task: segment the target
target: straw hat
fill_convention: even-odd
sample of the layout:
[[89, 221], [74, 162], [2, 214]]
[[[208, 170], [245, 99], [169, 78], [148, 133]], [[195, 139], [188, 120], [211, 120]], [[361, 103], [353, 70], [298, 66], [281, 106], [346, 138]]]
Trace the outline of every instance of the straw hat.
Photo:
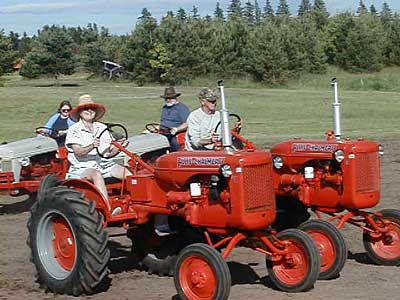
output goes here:
[[175, 88], [173, 87], [166, 87], [164, 91], [164, 95], [162, 95], [159, 97], [166, 99], [174, 99], [180, 96], [182, 94], [180, 93], [176, 93]]
[[102, 118], [106, 111], [106, 109], [104, 105], [100, 104], [94, 102], [93, 98], [89, 95], [83, 95], [81, 96], [80, 96], [78, 101], [78, 105], [70, 111], [70, 117], [75, 120], [79, 120], [80, 118], [80, 113], [85, 109], [91, 109], [95, 111], [96, 113], [93, 121], [97, 121]]

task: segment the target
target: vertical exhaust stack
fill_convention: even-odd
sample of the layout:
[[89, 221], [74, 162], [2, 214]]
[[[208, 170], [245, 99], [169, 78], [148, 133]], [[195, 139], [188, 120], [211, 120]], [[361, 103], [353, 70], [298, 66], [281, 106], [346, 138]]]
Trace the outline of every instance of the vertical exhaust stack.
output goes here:
[[337, 140], [340, 140], [342, 135], [341, 128], [341, 111], [340, 109], [341, 105], [338, 94], [338, 83], [336, 79], [337, 78], [333, 78], [331, 82], [332, 87], [333, 85], [334, 91], [334, 103], [332, 104], [333, 108], [333, 123], [335, 136]]
[[229, 153], [232, 153], [232, 136], [229, 121], [229, 112], [226, 107], [226, 104], [224, 90], [224, 85], [222, 80], [220, 80], [219, 82], [218, 80], [218, 85], [220, 93], [221, 103], [221, 111], [220, 109], [221, 117], [221, 125], [222, 141], [224, 149]]

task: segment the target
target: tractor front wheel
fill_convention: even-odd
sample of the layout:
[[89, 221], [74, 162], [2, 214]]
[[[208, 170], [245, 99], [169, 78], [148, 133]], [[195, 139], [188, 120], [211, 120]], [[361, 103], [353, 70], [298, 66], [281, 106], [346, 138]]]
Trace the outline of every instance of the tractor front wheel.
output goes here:
[[309, 234], [314, 241], [319, 251], [321, 258], [321, 268], [319, 278], [325, 280], [338, 277], [345, 264], [348, 250], [347, 245], [343, 236], [337, 227], [330, 223], [322, 220], [310, 220], [301, 224], [298, 228]]
[[103, 216], [96, 211], [95, 202], [90, 202], [85, 199], [84, 195], [64, 186], [60, 186], [48, 189], [43, 198], [34, 205], [31, 210], [31, 215], [27, 225], [29, 233], [27, 243], [31, 250], [31, 258], [36, 268], [38, 275], [38, 281], [43, 289], [54, 293], [67, 294], [77, 296], [96, 292], [101, 283], [105, 283], [108, 272], [107, 264], [111, 253], [107, 247], [108, 234], [103, 227]]
[[219, 252], [206, 244], [198, 243], [187, 246], [183, 249], [179, 255], [175, 266], [174, 279], [175, 286], [181, 299], [186, 300], [207, 300], [212, 299], [225, 300], [229, 297], [231, 285], [231, 277], [229, 269], [226, 263]]
[[387, 233], [380, 233], [364, 231], [363, 236], [363, 243], [367, 254], [373, 263], [380, 265], [396, 266], [400, 266], [400, 210], [392, 209], [387, 209], [380, 211], [382, 217], [373, 216], [379, 227], [387, 227]]
[[282, 256], [278, 256], [266, 259], [267, 270], [270, 278], [277, 288], [286, 292], [299, 292], [306, 291], [312, 288], [319, 275], [320, 269], [320, 256], [317, 248], [311, 237], [304, 232], [297, 229], [288, 229], [278, 233], [277, 237], [282, 243], [286, 244], [287, 254]]

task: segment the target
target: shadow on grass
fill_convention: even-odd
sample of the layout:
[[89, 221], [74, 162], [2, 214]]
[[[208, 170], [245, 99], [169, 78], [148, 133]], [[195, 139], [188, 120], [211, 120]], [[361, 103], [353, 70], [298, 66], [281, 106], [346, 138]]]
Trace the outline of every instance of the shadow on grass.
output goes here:
[[29, 211], [32, 205], [35, 203], [36, 199], [36, 194], [30, 194], [26, 199], [21, 201], [20, 199], [11, 197], [11, 198], [17, 202], [9, 204], [4, 204], [0, 203], [0, 215], [9, 214], [18, 214]]

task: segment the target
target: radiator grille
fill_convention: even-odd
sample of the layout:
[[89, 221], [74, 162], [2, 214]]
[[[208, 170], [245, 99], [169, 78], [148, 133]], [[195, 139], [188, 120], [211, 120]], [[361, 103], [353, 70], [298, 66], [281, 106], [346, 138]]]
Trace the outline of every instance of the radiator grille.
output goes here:
[[245, 210], [247, 212], [252, 212], [265, 210], [273, 207], [275, 201], [273, 188], [272, 169], [271, 165], [265, 164], [266, 165], [248, 166], [243, 168], [244, 182]]
[[365, 192], [380, 191], [380, 177], [379, 154], [375, 152], [370, 153], [360, 153], [356, 154], [356, 192]]
[[7, 172], [12, 171], [12, 162], [9, 160], [0, 160], [0, 168], [2, 172]]

